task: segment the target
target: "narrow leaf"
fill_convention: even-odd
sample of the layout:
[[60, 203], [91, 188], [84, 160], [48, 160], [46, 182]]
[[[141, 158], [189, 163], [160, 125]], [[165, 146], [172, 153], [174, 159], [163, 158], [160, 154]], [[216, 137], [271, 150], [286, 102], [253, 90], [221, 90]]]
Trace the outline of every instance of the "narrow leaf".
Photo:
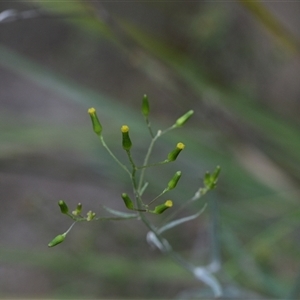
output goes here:
[[121, 217], [125, 219], [128, 218], [137, 217], [137, 214], [129, 213], [127, 213], [119, 211], [109, 208], [105, 206], [103, 206], [104, 209], [110, 213], [116, 216]]
[[179, 219], [173, 221], [168, 223], [159, 229], [158, 228], [158, 233], [161, 233], [172, 228], [184, 223], [195, 219], [203, 213], [206, 208], [207, 204], [205, 204], [203, 208], [197, 213], [193, 215]]
[[148, 185], [148, 182], [145, 182], [145, 183], [141, 189], [140, 194], [140, 196], [142, 196]]

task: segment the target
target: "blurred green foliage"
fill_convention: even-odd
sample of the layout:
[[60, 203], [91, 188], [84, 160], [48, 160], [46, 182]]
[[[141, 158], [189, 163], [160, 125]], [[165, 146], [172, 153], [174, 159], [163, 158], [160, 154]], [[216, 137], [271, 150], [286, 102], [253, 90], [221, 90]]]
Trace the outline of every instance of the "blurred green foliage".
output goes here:
[[[41, 0], [33, 3], [58, 17], [75, 31], [79, 31], [89, 39], [101, 43], [112, 43], [116, 52], [151, 82], [159, 86], [163, 98], [167, 93], [172, 100], [157, 105], [165, 114], [155, 114], [151, 122], [159, 129], [171, 119], [176, 119], [176, 105], [195, 111], [196, 119], [192, 124], [165, 138], [157, 152], [162, 157], [179, 140], [183, 140], [187, 148], [180, 158], [186, 179], [177, 192], [175, 202], [188, 198], [194, 193], [192, 174], [200, 175], [217, 164], [223, 168], [217, 188], [209, 199], [218, 202], [220, 227], [220, 248], [223, 264], [219, 277], [224, 286], [234, 284], [267, 297], [296, 298], [300, 296], [298, 291], [300, 266], [299, 261], [299, 217], [300, 147], [298, 111], [284, 111], [284, 97], [281, 104], [273, 104], [271, 94], [263, 93], [264, 79], [272, 73], [273, 64], [286, 64], [295, 58], [299, 60], [299, 42], [271, 12], [266, 6], [258, 2], [241, 1], [233, 4], [191, 4], [190, 8], [162, 2], [151, 2], [141, 3], [149, 13], [165, 16], [172, 36], [161, 34], [154, 29], [150, 30], [145, 26], [151, 22], [115, 11], [109, 6], [91, 1], [55, 2]], [[139, 255], [138, 261], [130, 262], [125, 253], [108, 258], [91, 249], [86, 249], [86, 255], [79, 260], [68, 257], [67, 251], [58, 253], [8, 250], [1, 247], [1, 260], [9, 264], [26, 264], [44, 269], [75, 279], [73, 272], [82, 272], [93, 281], [103, 279], [110, 288], [100, 290], [91, 288], [91, 293], [79, 294], [80, 297], [135, 296], [134, 290], [126, 290], [125, 285], [135, 282], [145, 289], [145, 297], [175, 296], [174, 284], [186, 288], [197, 285], [163, 258], [143, 260], [144, 252]], [[131, 132], [139, 137], [136, 153], [146, 148], [148, 142], [139, 112], [139, 102], [129, 104], [121, 98], [115, 100], [103, 93], [94, 90], [66, 75], [8, 47], [0, 45], [0, 65], [67, 99], [68, 103], [81, 107], [84, 116], [88, 107], [94, 106], [104, 118], [103, 133], [113, 147], [122, 152], [116, 121], [130, 120]], [[13, 153], [21, 154], [29, 148], [48, 149], [58, 144], [70, 151], [76, 149], [85, 157], [90, 157], [93, 162], [100, 160], [98, 148], [91, 143], [89, 122], [74, 128], [44, 124], [42, 120], [37, 119], [37, 125], [20, 126], [17, 118], [2, 111], [1, 115], [0, 156], [3, 161]], [[232, 37], [233, 28], [242, 23], [234, 17], [237, 10], [240, 15], [254, 15], [269, 33], [264, 32], [268, 37], [267, 43], [270, 50], [263, 56], [257, 53], [262, 50], [248, 37], [237, 31], [236, 36]], [[161, 189], [169, 175], [162, 169], [151, 183], [157, 190]], [[78, 297], [77, 293], [70, 292], [75, 286], [65, 289], [54, 289], [50, 297]], [[106, 176], [125, 185], [121, 175], [113, 167], [106, 171]], [[145, 86], [136, 88], [141, 97], [146, 92]], [[170, 289], [155, 289], [161, 282]], [[32, 1], [23, 1], [26, 7], [33, 7]], [[110, 295], [117, 284], [119, 292]], [[143, 289], [138, 289], [136, 296], [142, 296]], [[151, 103], [162, 100], [150, 98]], [[280, 42], [273, 44], [273, 38]], [[91, 169], [96, 170], [96, 163]]]

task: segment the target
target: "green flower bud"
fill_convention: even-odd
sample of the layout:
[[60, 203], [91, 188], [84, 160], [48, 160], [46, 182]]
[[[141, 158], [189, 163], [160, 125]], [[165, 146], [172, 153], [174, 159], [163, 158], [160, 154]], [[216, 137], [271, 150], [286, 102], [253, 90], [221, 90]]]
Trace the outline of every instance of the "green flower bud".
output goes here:
[[87, 221], [90, 221], [94, 219], [96, 215], [97, 214], [91, 211], [90, 210], [87, 214]]
[[97, 116], [95, 108], [92, 108], [88, 109], [88, 112], [91, 118], [92, 123], [94, 132], [99, 136], [101, 135], [102, 130], [102, 126]]
[[173, 202], [171, 200], [167, 200], [164, 204], [159, 205], [155, 207], [154, 211], [149, 211], [156, 214], [160, 214], [164, 212], [167, 209], [173, 206]]
[[176, 120], [175, 124], [178, 128], [179, 127], [185, 124], [189, 118], [193, 115], [194, 111], [192, 110], [189, 111], [182, 116]]
[[218, 165], [212, 175], [212, 176], [216, 182], [217, 178], [218, 179], [221, 169], [220, 165], [219, 167]]
[[209, 187], [211, 183], [211, 176], [209, 172], [207, 171], [204, 176], [204, 185], [207, 187]]
[[82, 204], [80, 203], [79, 202], [76, 208], [76, 210], [72, 211], [72, 214], [75, 216], [79, 216], [81, 214], [82, 208]]
[[121, 195], [126, 207], [129, 209], [132, 209], [130, 210], [134, 209], [134, 205], [132, 201], [126, 193], [122, 193], [122, 195]]
[[181, 177], [181, 171], [177, 171], [173, 177], [169, 182], [168, 185], [167, 190], [170, 190], [175, 188], [178, 182]]
[[143, 96], [142, 107], [142, 113], [146, 118], [149, 114], [149, 105], [148, 96], [146, 94]]
[[207, 189], [214, 189], [216, 187], [219, 174], [220, 174], [221, 168], [218, 166], [212, 174], [211, 174], [208, 172], [205, 173], [204, 180], [204, 184]]
[[69, 210], [67, 205], [66, 204], [63, 200], [61, 200], [58, 202], [59, 208], [60, 206], [61, 213], [66, 214], [67, 214]]
[[129, 136], [129, 127], [127, 125], [123, 125], [121, 128], [122, 136], [122, 145], [124, 149], [128, 151], [131, 148], [132, 144], [131, 140]]
[[185, 148], [185, 145], [182, 143], [178, 143], [176, 146], [176, 147], [173, 151], [169, 153], [167, 159], [169, 162], [174, 161], [175, 161], [180, 152]]
[[57, 236], [48, 244], [48, 247], [53, 247], [61, 243], [65, 240], [66, 234], [61, 234]]

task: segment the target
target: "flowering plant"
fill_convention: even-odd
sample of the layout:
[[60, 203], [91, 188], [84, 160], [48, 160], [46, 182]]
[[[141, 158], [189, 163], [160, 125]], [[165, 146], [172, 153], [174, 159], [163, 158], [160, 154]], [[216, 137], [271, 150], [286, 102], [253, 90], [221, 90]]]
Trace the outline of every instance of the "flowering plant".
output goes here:
[[153, 164], [149, 164], [149, 160], [154, 146], [157, 140], [170, 131], [183, 126], [190, 118], [194, 114], [192, 109], [177, 119], [173, 125], [164, 130], [159, 130], [154, 134], [148, 117], [150, 109], [149, 103], [147, 95], [144, 95], [142, 102], [142, 112], [151, 137], [151, 141], [144, 159], [143, 166], [138, 166], [135, 162], [130, 150], [133, 146], [130, 136], [130, 128], [126, 125], [121, 126], [121, 139], [123, 148], [127, 155], [130, 164], [130, 168], [123, 164], [114, 154], [105, 142], [102, 132], [103, 128], [100, 122], [95, 108], [91, 108], [87, 111], [91, 119], [93, 130], [99, 138], [102, 145], [114, 160], [127, 174], [130, 178], [132, 184], [133, 194], [131, 198], [127, 193], [122, 193], [121, 196], [125, 206], [130, 212], [124, 212], [105, 207], [105, 210], [112, 215], [108, 217], [97, 216], [95, 212], [89, 211], [84, 215], [82, 212], [82, 204], [78, 203], [77, 207], [71, 213], [66, 203], [62, 199], [58, 202], [61, 212], [71, 218], [74, 221], [67, 231], [62, 234], [57, 235], [47, 246], [53, 247], [63, 242], [70, 231], [76, 223], [86, 221], [124, 220], [135, 219], [142, 221], [149, 231], [147, 235], [147, 241], [165, 254], [169, 256], [178, 264], [190, 272], [198, 279], [210, 286], [217, 297], [222, 294], [221, 287], [218, 281], [212, 273], [216, 272], [218, 268], [214, 262], [206, 267], [198, 267], [187, 261], [178, 253], [174, 251], [170, 244], [162, 235], [164, 232], [181, 224], [192, 220], [196, 218], [205, 210], [206, 203], [201, 210], [192, 215], [177, 219], [176, 216], [181, 209], [187, 205], [198, 200], [209, 191], [215, 188], [217, 183], [220, 172], [220, 167], [217, 167], [212, 173], [206, 172], [202, 186], [197, 189], [193, 197], [188, 200], [172, 214], [167, 223], [160, 227], [156, 227], [147, 217], [147, 213], [159, 215], [173, 207], [173, 201], [168, 199], [153, 207], [153, 203], [170, 191], [176, 187], [182, 175], [181, 171], [176, 172], [166, 185], [165, 189], [157, 196], [147, 203], [144, 199], [144, 193], [149, 185], [145, 180], [145, 174], [147, 169], [154, 166], [163, 165], [174, 162], [185, 147], [182, 142], [178, 142], [174, 149], [167, 154], [165, 160]]

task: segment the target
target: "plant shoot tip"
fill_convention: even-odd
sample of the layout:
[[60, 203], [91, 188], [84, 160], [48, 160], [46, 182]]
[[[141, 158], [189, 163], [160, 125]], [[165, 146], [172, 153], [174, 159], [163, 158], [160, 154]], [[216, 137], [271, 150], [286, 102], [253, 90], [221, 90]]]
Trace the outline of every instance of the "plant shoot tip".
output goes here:
[[127, 125], [123, 125], [121, 128], [121, 132], [124, 133], [129, 132], [129, 127]]
[[171, 206], [172, 208], [173, 204], [172, 200], [167, 200], [165, 203], [166, 206], [170, 208]]
[[181, 150], [182, 150], [186, 147], [185, 146], [183, 143], [179, 142], [176, 147]]
[[88, 113], [91, 115], [96, 113], [95, 107], [94, 109], [93, 107], [88, 109]]

